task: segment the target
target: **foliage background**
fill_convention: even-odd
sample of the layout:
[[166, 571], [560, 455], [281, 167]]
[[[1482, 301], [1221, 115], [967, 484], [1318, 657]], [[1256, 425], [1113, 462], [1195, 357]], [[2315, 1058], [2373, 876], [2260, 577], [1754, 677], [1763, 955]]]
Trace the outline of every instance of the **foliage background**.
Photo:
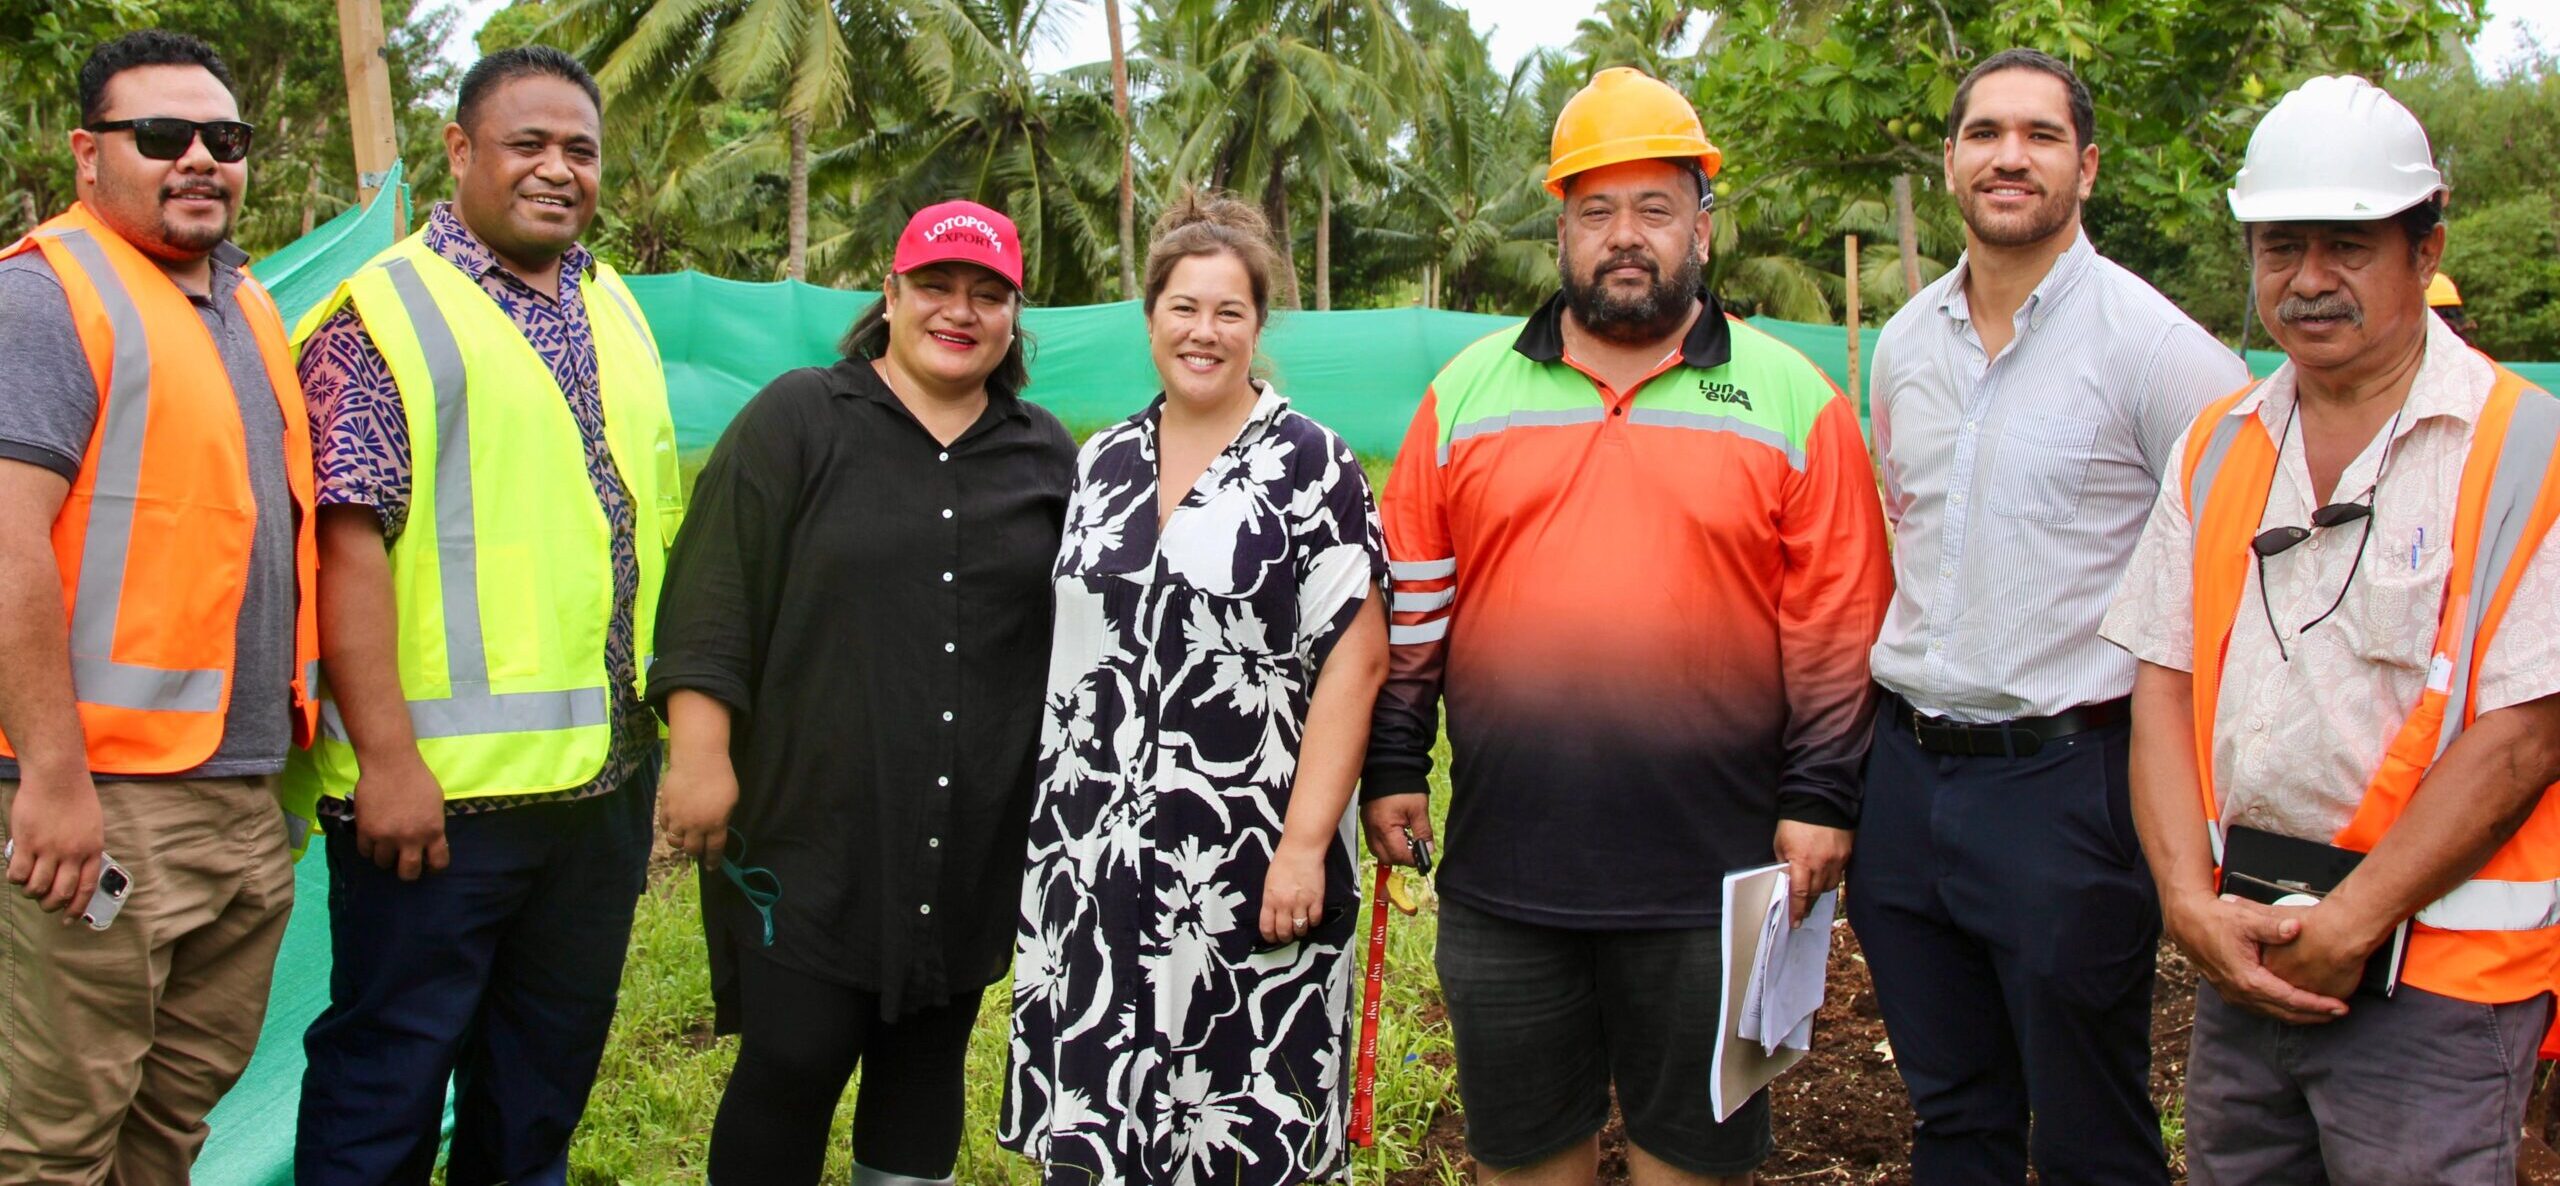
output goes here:
[[[1124, 136], [1136, 233], [1184, 186], [1222, 184], [1260, 202], [1288, 238], [1296, 271], [1283, 302], [1333, 308], [1405, 304], [1521, 313], [1553, 284], [1553, 207], [1538, 185], [1554, 111], [1599, 68], [1638, 64], [1689, 92], [1725, 154], [1712, 267], [1715, 287], [1737, 311], [1836, 324], [1847, 301], [1843, 235], [1859, 235], [1861, 321], [1878, 325], [1906, 298], [1905, 250], [1923, 284], [1961, 252], [1960, 222], [1939, 181], [1940, 121], [1963, 70], [1997, 48], [2030, 44], [2072, 59], [2097, 93], [2103, 168], [2086, 220], [2096, 243], [2234, 342], [2243, 331], [2240, 243], [2220, 199], [2258, 113], [2303, 76], [2348, 70], [2385, 80], [2426, 121], [2455, 192], [2448, 259], [2492, 354], [2560, 358], [2560, 185], [2549, 166], [2560, 135], [2560, 59], [2537, 46], [2489, 71], [2464, 52], [2482, 17], [2477, 0], [1709, 0], [1602, 0], [1567, 44], [1542, 47], [1505, 70], [1466, 11], [1443, 0], [1131, 0], [1126, 122], [1116, 112], [1109, 62], [1036, 73], [1028, 66], [1072, 0], [517, 0], [478, 31], [478, 50], [544, 40], [577, 51], [607, 86], [609, 186], [597, 244], [626, 268], [874, 286], [906, 210], [957, 194], [1005, 208], [1023, 226], [1035, 302], [1077, 305], [1127, 296], [1117, 211]], [[229, 56], [260, 139], [242, 245], [271, 251], [353, 200], [332, 0], [0, 0], [0, 234], [13, 234], [68, 201], [72, 71], [88, 46], [119, 29], [155, 24], [204, 34]], [[446, 188], [436, 139], [458, 72], [437, 49], [456, 37], [454, 12], [432, 0], [384, 0], [404, 152], [422, 200]], [[1907, 229], [1893, 207], [1898, 176], [1914, 193]]]

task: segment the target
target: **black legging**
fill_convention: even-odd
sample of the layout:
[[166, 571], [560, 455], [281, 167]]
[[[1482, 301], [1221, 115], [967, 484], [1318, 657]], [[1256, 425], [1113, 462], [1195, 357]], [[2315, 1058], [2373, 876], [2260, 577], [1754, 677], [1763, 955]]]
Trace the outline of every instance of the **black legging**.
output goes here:
[[981, 994], [969, 993], [890, 1023], [880, 1020], [878, 995], [815, 979], [751, 953], [741, 959], [742, 1044], [715, 1120], [709, 1151], [709, 1180], [721, 1186], [789, 1186], [819, 1182], [833, 1114], [858, 1064], [863, 1072], [856, 1107], [852, 1148], [860, 1165], [921, 1180], [947, 1178], [953, 1171], [963, 1127], [965, 1057]]

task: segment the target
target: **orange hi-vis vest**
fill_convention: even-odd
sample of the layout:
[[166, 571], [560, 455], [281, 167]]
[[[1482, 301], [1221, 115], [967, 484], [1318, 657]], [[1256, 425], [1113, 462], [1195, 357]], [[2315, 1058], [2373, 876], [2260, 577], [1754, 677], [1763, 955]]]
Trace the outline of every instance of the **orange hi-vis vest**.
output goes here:
[[[2391, 742], [2354, 815], [2330, 843], [2369, 852], [2398, 819], [2434, 764], [2478, 714], [2475, 700], [2482, 661], [2533, 556], [2560, 514], [2560, 401], [2502, 368], [2478, 418], [2463, 471], [2451, 539], [2452, 558], [2425, 690]], [[2470, 880], [2417, 913], [2401, 980], [2430, 992], [2487, 1005], [2523, 1001], [2560, 985], [2560, 797], [2547, 793], [2523, 825]], [[2279, 455], [2258, 415], [2234, 413], [2249, 387], [2204, 409], [2189, 435], [2182, 478], [2194, 532], [2194, 730], [2204, 813], [2219, 862], [2221, 834], [2213, 775], [2214, 731], [2220, 683]]]
[[[73, 689], [93, 774], [150, 776], [183, 772], [210, 759], [223, 738], [256, 517], [243, 421], [216, 343], [190, 299], [159, 267], [79, 204], [3, 250], [0, 258], [39, 250], [61, 284], [99, 392], [96, 426], [51, 533], [67, 610]], [[244, 274], [236, 291], [238, 313], [252, 329], [285, 425], [284, 454], [296, 516], [295, 743], [308, 745], [316, 724], [316, 646], [314, 481], [305, 407], [279, 311], [266, 290]], [[17, 755], [2, 737], [0, 754]]]

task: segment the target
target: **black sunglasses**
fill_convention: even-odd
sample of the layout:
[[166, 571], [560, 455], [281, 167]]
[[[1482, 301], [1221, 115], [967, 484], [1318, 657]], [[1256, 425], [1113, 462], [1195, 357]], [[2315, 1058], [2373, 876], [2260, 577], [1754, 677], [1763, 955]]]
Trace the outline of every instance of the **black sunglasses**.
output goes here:
[[[2262, 610], [2279, 646], [2280, 658], [2289, 663], [2289, 652], [2280, 629], [2276, 625], [2267, 588], [2266, 562], [2311, 538], [2314, 528], [2330, 529], [2362, 521], [2358, 547], [2348, 574], [2331, 606], [2302, 626], [2297, 634], [2306, 633], [2337, 612], [2352, 585], [2370, 541], [2374, 511], [2373, 502], [2393, 451], [2402, 414], [2396, 412], [2386, 435], [2383, 455], [2378, 463], [2373, 484], [2361, 497], [2364, 501], [2333, 502], [2315, 509], [2310, 517], [2312, 527], [2288, 525], [2265, 529], [2250, 541], [2258, 569], [2258, 584]], [[2278, 439], [2279, 452], [2300, 405], [2298, 401], [2288, 412], [2283, 432]]]
[[200, 135], [210, 157], [221, 163], [237, 163], [247, 156], [254, 133], [253, 125], [235, 120], [196, 121], [172, 117], [149, 117], [137, 119], [103, 121], [86, 126], [93, 133], [132, 131], [137, 151], [146, 158], [163, 162], [181, 159]]

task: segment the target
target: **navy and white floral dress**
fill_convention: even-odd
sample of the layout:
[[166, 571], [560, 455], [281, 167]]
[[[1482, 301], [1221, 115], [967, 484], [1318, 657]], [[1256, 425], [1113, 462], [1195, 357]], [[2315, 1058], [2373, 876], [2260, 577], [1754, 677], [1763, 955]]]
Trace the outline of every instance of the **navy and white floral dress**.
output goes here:
[[1281, 1186], [1343, 1175], [1356, 901], [1352, 813], [1347, 811], [1325, 858], [1324, 916], [1304, 941], [1256, 954], [1264, 879], [1288, 809], [1306, 711], [1324, 658], [1389, 571], [1366, 476], [1342, 441], [1266, 386], [1237, 439], [1212, 462], [1159, 534], [1157, 436], [1162, 402], [1091, 439], [1082, 451], [1055, 577], [1057, 614], [1015, 969], [1011, 1064], [999, 1133], [1003, 1145], [1040, 1161], [1051, 1186]]

